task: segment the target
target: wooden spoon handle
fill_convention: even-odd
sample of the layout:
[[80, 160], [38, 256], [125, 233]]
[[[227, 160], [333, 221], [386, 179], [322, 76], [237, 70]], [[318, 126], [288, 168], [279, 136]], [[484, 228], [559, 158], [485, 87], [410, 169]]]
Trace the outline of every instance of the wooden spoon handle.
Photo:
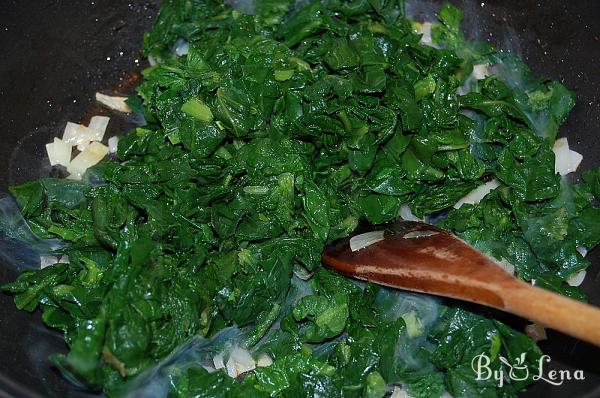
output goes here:
[[505, 310], [580, 339], [600, 347], [600, 309], [592, 306], [531, 285], [516, 279], [502, 290], [501, 295], [504, 302]]

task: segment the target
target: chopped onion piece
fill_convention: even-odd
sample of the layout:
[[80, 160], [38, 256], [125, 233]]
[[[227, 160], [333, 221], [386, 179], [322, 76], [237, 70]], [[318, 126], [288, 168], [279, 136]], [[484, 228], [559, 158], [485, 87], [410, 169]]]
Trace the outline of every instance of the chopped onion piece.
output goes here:
[[553, 147], [553, 151], [555, 155], [555, 172], [560, 174], [561, 176], [569, 173], [570, 163], [570, 152], [567, 139], [565, 138], [561, 138], [556, 140]]
[[472, 75], [474, 79], [479, 80], [485, 79], [486, 77], [490, 75], [489, 69], [487, 64], [474, 64], [473, 67]]
[[95, 141], [102, 141], [110, 120], [110, 118], [105, 116], [93, 116], [90, 121], [88, 127], [96, 131]]
[[226, 365], [227, 372], [230, 377], [235, 378], [241, 374], [248, 372], [256, 368], [254, 360], [248, 351], [240, 347], [235, 347], [231, 352], [228, 360]]
[[569, 174], [569, 172], [571, 165], [571, 159], [569, 147], [569, 143], [566, 138], [560, 138], [554, 142], [554, 146], [552, 149], [554, 152], [555, 161], [554, 159], [554, 171], [562, 176]]
[[547, 338], [547, 337], [545, 329], [543, 325], [536, 323], [532, 323], [534, 324], [527, 325], [525, 328], [525, 333], [535, 341], [535, 342], [548, 339]]
[[40, 258], [40, 268], [42, 269], [48, 267], [48, 266], [60, 263], [69, 263], [69, 259], [68, 256], [64, 255], [41, 255]]
[[[472, 91], [474, 83], [480, 80], [482, 80], [491, 75], [490, 69], [491, 65], [487, 64], [475, 64], [471, 73], [466, 80], [463, 85], [457, 88], [457, 93], [460, 95], [464, 95]], [[461, 113], [465, 111], [463, 110]]]
[[570, 172], [575, 172], [579, 166], [584, 156], [577, 152], [570, 149], [570, 162], [569, 166]]
[[51, 166], [58, 165], [66, 166], [70, 163], [71, 159], [72, 148], [71, 145], [66, 143], [59, 138], [55, 137], [53, 142], [46, 145], [46, 149]]
[[372, 231], [361, 234], [354, 236], [350, 239], [350, 247], [352, 252], [362, 249], [380, 241], [384, 240], [384, 235], [385, 231], [381, 230], [382, 231]]
[[114, 96], [110, 96], [100, 93], [96, 93], [96, 100], [110, 109], [122, 112], [129, 113], [133, 111], [126, 102], [127, 97]]
[[180, 56], [188, 54], [189, 50], [189, 42], [185, 40], [181, 39], [179, 39], [175, 44], [175, 55]]
[[236, 378], [240, 373], [237, 368], [236, 365], [236, 364], [231, 358], [227, 361], [226, 366], [226, 371], [229, 376], [233, 378]]
[[94, 140], [97, 134], [96, 130], [90, 128], [76, 123], [68, 122], [65, 128], [62, 139], [66, 143], [75, 146], [83, 143], [87, 143]]
[[119, 139], [118, 136], [113, 136], [108, 139], [108, 143], [109, 153], [116, 153], [118, 148], [118, 143]]
[[583, 247], [584, 246], [580, 246], [575, 249], [584, 257], [586, 256], [588, 252], [587, 248]]
[[100, 158], [100, 160], [108, 154], [108, 147], [99, 142], [92, 142], [88, 148], [88, 150], [99, 158]]
[[216, 369], [214, 367], [204, 364], [202, 365], [201, 365], [203, 369], [205, 369], [207, 372], [212, 373], [216, 371]]
[[67, 171], [71, 174], [67, 178], [74, 179], [80, 179], [87, 169], [101, 161], [108, 153], [108, 147], [98, 142], [92, 142], [87, 148], [73, 159], [67, 167]]
[[515, 271], [515, 269], [514, 265], [504, 258], [503, 257], [500, 261], [496, 261], [496, 264], [512, 275], [514, 275]]
[[573, 275], [568, 279], [565, 281], [571, 286], [576, 286], [574, 287], [580, 286], [583, 282], [585, 278], [586, 274], [586, 270], [583, 270]]
[[410, 221], [423, 221], [423, 220], [416, 217], [412, 212], [408, 204], [402, 204], [400, 208], [400, 216], [403, 220]]
[[432, 24], [431, 22], [423, 22], [420, 27], [419, 31], [422, 35], [421, 39], [420, 39], [419, 43], [424, 45], [431, 46], [433, 45], [432, 36], [431, 34]]
[[273, 361], [271, 357], [267, 354], [265, 353], [263, 353], [258, 357], [256, 366], [259, 367], [267, 367], [271, 365], [272, 365]]
[[215, 369], [220, 369], [225, 368], [224, 358], [224, 354], [223, 353], [219, 353], [213, 358], [213, 362]]
[[406, 392], [406, 391], [401, 388], [397, 386], [395, 386], [391, 395], [390, 394], [390, 398], [409, 398], [409, 397]]
[[460, 199], [457, 202], [453, 207], [457, 209], [461, 207], [464, 204], [474, 204], [479, 202], [483, 198], [490, 192], [499, 186], [500, 186], [500, 182], [495, 178], [490, 181], [476, 188]]
[[58, 257], [54, 255], [41, 255], [40, 258], [40, 268], [42, 269], [54, 264], [58, 263]]
[[553, 149], [555, 156], [555, 172], [563, 176], [572, 172], [576, 171], [580, 164], [583, 158], [581, 154], [570, 149], [567, 138], [563, 137], [564, 138], [557, 139], [554, 144]]

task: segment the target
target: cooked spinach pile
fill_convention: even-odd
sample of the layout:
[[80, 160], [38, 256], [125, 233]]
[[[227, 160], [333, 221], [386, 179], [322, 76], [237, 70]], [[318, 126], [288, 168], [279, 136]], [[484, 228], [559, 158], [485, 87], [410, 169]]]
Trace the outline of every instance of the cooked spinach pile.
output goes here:
[[[265, 396], [382, 397], [390, 384], [401, 384], [412, 397], [440, 397], [445, 390], [458, 397], [510, 397], [532, 381], [476, 381], [470, 361], [481, 352], [490, 356], [494, 370], [502, 366], [499, 355], [513, 363], [524, 352], [531, 371], [542, 353], [531, 339], [497, 321], [455, 305], [441, 305], [437, 319], [428, 329], [416, 313], [390, 315], [380, 297], [393, 293], [371, 284], [361, 285], [321, 267], [320, 253], [327, 244], [352, 232], [361, 220], [379, 224], [396, 218], [404, 204], [418, 217], [427, 217], [497, 258], [513, 263], [520, 278], [580, 299], [584, 296], [564, 281], [589, 265], [576, 248], [592, 248], [600, 241], [600, 210], [591, 203], [600, 193], [600, 171], [586, 172], [583, 184], [572, 185], [555, 173], [552, 146], [560, 124], [574, 104], [574, 94], [557, 82], [532, 76], [520, 61], [485, 44], [466, 41], [460, 30], [461, 12], [450, 5], [443, 6], [431, 31], [435, 47], [422, 45], [413, 23], [405, 18], [401, 0], [306, 1], [296, 6], [286, 0], [257, 0], [250, 16], [214, 0], [166, 0], [153, 27], [144, 38], [143, 51], [161, 62], [143, 72], [144, 79], [131, 103], [148, 121], [120, 140], [116, 158], [89, 169], [84, 182], [44, 178], [10, 189], [33, 231], [42, 237], [62, 238], [70, 263], [27, 272], [3, 288], [14, 293], [17, 307], [31, 312], [40, 306], [45, 324], [63, 331], [70, 352], [51, 359], [69, 377], [111, 396], [123, 395], [125, 382], [163, 359], [194, 335], [210, 337], [231, 324], [244, 330], [244, 344], [250, 351], [267, 353], [275, 362], [236, 381], [221, 370], [211, 373], [198, 365], [173, 373], [171, 397], [230, 397]], [[494, 177], [501, 184], [477, 204], [451, 209], [458, 199]], [[478, 81], [470, 77], [474, 63], [499, 64], [496, 74]], [[304, 284], [309, 293], [287, 305], [293, 283]], [[190, 43], [187, 55], [176, 57], [172, 45], [181, 38]]]

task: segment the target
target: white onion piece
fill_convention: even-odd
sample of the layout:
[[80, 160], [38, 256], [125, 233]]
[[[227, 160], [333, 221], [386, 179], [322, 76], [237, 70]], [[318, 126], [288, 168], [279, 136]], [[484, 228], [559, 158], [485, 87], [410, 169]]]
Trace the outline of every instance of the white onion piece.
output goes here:
[[570, 149], [567, 138], [565, 137], [556, 140], [553, 147], [553, 151], [555, 155], [555, 172], [560, 174], [562, 176], [576, 171], [580, 164], [583, 158], [583, 156], [577, 152]]
[[180, 56], [188, 54], [189, 50], [189, 42], [185, 40], [181, 39], [179, 39], [175, 44], [175, 55]]
[[100, 93], [96, 93], [96, 100], [110, 109], [115, 110], [120, 112], [129, 113], [133, 111], [126, 102], [127, 97], [114, 96], [110, 96]]
[[472, 75], [474, 79], [479, 80], [485, 79], [486, 77], [490, 75], [489, 69], [487, 64], [474, 64], [473, 67]]
[[546, 328], [542, 325], [537, 323], [532, 323], [534, 324], [527, 325], [525, 328], [525, 333], [530, 337], [536, 342], [540, 341], [545, 340], [547, 339], [547, 335], [545, 329]]
[[72, 148], [71, 145], [64, 142], [59, 138], [55, 137], [53, 142], [46, 145], [46, 149], [51, 166], [58, 165], [66, 166], [70, 163], [71, 159]]
[[584, 156], [577, 152], [570, 149], [570, 162], [569, 166], [570, 172], [575, 172], [579, 166]]
[[225, 368], [224, 358], [224, 354], [223, 353], [219, 353], [213, 358], [213, 362], [215, 369], [220, 369]]
[[479, 202], [483, 198], [490, 192], [499, 186], [500, 186], [500, 182], [495, 178], [490, 181], [476, 188], [460, 199], [457, 202], [453, 207], [457, 209], [461, 207], [464, 204], [474, 204]]
[[109, 153], [116, 153], [118, 148], [118, 140], [119, 140], [118, 136], [113, 136], [108, 139], [108, 143]]
[[99, 142], [92, 142], [88, 148], [88, 151], [100, 160], [105, 157], [108, 153], [108, 147]]
[[409, 398], [409, 397], [405, 390], [397, 386], [395, 386], [391, 395], [390, 394], [390, 398]]
[[420, 44], [429, 46], [433, 46], [432, 35], [431, 36], [432, 23], [430, 22], [422, 22], [420, 30], [419, 28], [419, 33], [423, 35], [422, 36], [419, 42]]
[[380, 241], [384, 240], [384, 235], [385, 231], [381, 230], [382, 231], [372, 231], [361, 234], [354, 236], [350, 239], [350, 247], [352, 252], [362, 249]]
[[96, 131], [95, 141], [102, 141], [110, 120], [110, 118], [105, 116], [93, 116], [90, 121], [88, 127]]
[[41, 255], [40, 258], [40, 268], [42, 269], [54, 264], [58, 263], [58, 257], [54, 255]]
[[69, 264], [70, 262], [68, 255], [63, 255], [59, 258], [58, 263], [64, 263]]
[[568, 279], [565, 281], [571, 286], [576, 286], [574, 287], [580, 286], [583, 282], [585, 278], [586, 274], [586, 270], [583, 270], [573, 275]]
[[256, 366], [259, 367], [267, 367], [271, 365], [272, 365], [273, 361], [271, 357], [267, 354], [265, 353], [261, 353], [257, 360]]
[[212, 373], [216, 371], [217, 370], [213, 367], [208, 365], [202, 364], [204, 365], [201, 365], [203, 369], [205, 369], [207, 372]]
[[226, 364], [226, 371], [229, 376], [233, 378], [235, 378], [240, 374], [237, 369], [235, 362], [231, 359], [229, 359]]
[[584, 246], [580, 246], [575, 249], [584, 257], [586, 256], [588, 252], [587, 248], [583, 247]]
[[565, 175], [569, 173], [570, 163], [570, 152], [567, 139], [565, 138], [561, 138], [556, 140], [553, 147], [553, 151], [555, 155], [555, 172], [560, 174], [561, 176]]
[[100, 162], [108, 153], [108, 147], [98, 142], [92, 142], [87, 148], [73, 159], [67, 167], [67, 170], [70, 174], [68, 178], [78, 180], [80, 180], [82, 176], [88, 168]]
[[72, 122], [68, 122], [65, 128], [62, 139], [66, 143], [75, 146], [81, 144], [87, 143], [94, 140], [97, 135], [97, 131], [88, 127]]
[[403, 220], [410, 221], [423, 221], [423, 220], [416, 217], [412, 212], [408, 204], [402, 204], [400, 208], [400, 216]]
[[227, 372], [230, 377], [234, 378], [242, 374], [250, 371], [256, 368], [254, 360], [248, 351], [240, 347], [235, 347], [231, 352], [228, 360], [226, 364]]
[[506, 271], [512, 275], [514, 275], [515, 271], [515, 269], [514, 265], [504, 258], [503, 257], [500, 261], [496, 261], [496, 264]]
[[473, 65], [473, 69], [471, 73], [468, 77], [463, 85], [457, 88], [457, 94], [464, 95], [472, 91], [473, 85], [476, 81], [484, 79], [491, 74], [489, 68], [490, 66], [487, 64], [477, 64]]

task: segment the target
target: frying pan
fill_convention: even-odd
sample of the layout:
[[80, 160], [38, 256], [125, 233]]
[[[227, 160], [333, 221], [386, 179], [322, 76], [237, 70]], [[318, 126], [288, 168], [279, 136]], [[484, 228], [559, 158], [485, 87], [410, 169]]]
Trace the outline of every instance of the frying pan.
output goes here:
[[[146, 65], [138, 51], [143, 33], [150, 25], [158, 9], [158, 1], [147, 0], [127, 2], [104, 0], [50, 0], [42, 2], [4, 0], [0, 14], [0, 141], [0, 192], [7, 192], [7, 186], [50, 174], [43, 145], [59, 134], [67, 121], [88, 121], [89, 115], [105, 112], [94, 108], [93, 97], [96, 90], [131, 94], [139, 76], [136, 72]], [[600, 2], [592, 0], [546, 0], [542, 2], [527, 0], [465, 0], [456, 2], [466, 13], [464, 28], [468, 36], [492, 41], [504, 49], [519, 52], [534, 71], [559, 80], [577, 93], [578, 103], [559, 133], [569, 138], [570, 146], [584, 155], [582, 169], [600, 166], [600, 75], [597, 71], [600, 58]], [[0, 293], [0, 397], [83, 397], [92, 395], [65, 380], [50, 364], [47, 358], [49, 354], [67, 351], [60, 334], [43, 327], [39, 313], [30, 314], [16, 310], [10, 296]], [[540, 348], [553, 359], [546, 369], [584, 369], [585, 381], [566, 381], [560, 386], [539, 382], [523, 393], [523, 397], [600, 397], [600, 349], [548, 330], [548, 340], [540, 343]], [[600, 306], [600, 250], [588, 255], [593, 264], [582, 287], [592, 303]], [[409, 8], [417, 18], [432, 18], [436, 1], [412, 0], [419, 6]], [[131, 120], [112, 117], [109, 133], [125, 132]], [[0, 264], [0, 284], [13, 280], [18, 273], [6, 264]], [[522, 321], [501, 315], [506, 322], [519, 326]]]

